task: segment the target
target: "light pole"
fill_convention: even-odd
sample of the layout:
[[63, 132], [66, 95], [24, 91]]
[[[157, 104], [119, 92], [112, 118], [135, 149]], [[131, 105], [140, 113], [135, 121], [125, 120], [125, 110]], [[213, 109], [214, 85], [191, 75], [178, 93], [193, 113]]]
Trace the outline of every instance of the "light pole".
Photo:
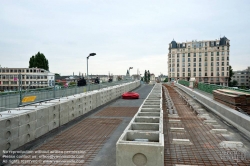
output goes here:
[[95, 53], [90, 53], [88, 57], [87, 58], [87, 84], [89, 82], [88, 79], [88, 60], [90, 56], [95, 56], [97, 54]]
[[[133, 67], [129, 67], [129, 77], [130, 75], [130, 69], [133, 69]], [[131, 80], [131, 77], [130, 78]]]

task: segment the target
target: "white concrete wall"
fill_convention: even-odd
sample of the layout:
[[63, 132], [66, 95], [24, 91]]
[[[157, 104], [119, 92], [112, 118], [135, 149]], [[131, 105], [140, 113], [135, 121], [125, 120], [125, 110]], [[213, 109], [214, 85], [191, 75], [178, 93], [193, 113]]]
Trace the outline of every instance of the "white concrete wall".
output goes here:
[[90, 111], [116, 98], [121, 96], [125, 91], [130, 91], [140, 86], [140, 81], [134, 81], [136, 82], [127, 83], [89, 92], [61, 98], [35, 104], [7, 111], [1, 112], [0, 117], [0, 156], [2, 156], [3, 150], [13, 150], [47, 133], [52, 130], [69, 122], [80, 116], [85, 114]]

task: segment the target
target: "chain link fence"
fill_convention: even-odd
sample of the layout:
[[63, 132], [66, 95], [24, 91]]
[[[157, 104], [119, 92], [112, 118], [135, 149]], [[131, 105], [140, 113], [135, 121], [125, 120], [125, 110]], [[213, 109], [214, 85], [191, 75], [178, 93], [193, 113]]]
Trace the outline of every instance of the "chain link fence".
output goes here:
[[[13, 108], [17, 108], [17, 107], [39, 102], [63, 97], [72, 95], [82, 93], [89, 91], [98, 90], [104, 88], [121, 84], [126, 83], [133, 81], [134, 80], [121, 80], [123, 81], [110, 82], [98, 84], [89, 84], [86, 86], [70, 86], [66, 88], [57, 88], [53, 87], [49, 88], [31, 89], [25, 91], [5, 92], [0, 93], [0, 112], [5, 111], [8, 109]], [[23, 99], [29, 96], [35, 96], [35, 101], [27, 102], [22, 102]]]

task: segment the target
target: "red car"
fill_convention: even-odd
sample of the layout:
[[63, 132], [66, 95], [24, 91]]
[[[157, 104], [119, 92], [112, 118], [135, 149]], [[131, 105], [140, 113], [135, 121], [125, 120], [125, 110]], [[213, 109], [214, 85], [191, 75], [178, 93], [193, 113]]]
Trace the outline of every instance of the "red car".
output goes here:
[[139, 99], [139, 94], [135, 92], [127, 92], [123, 94], [122, 93], [122, 98], [125, 99]]

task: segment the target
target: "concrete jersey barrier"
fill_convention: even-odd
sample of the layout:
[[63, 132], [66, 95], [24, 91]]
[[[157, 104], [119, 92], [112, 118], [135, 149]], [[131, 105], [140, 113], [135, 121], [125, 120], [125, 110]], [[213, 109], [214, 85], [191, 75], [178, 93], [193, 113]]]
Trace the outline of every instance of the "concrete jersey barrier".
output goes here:
[[3, 150], [11, 151], [31, 141], [36, 139], [52, 130], [69, 122], [80, 116], [85, 114], [94, 109], [119, 97], [125, 92], [130, 91], [140, 86], [140, 81], [135, 81], [133, 82], [127, 83], [89, 92], [74, 95], [58, 99], [54, 99], [49, 101], [38, 103], [27, 106], [14, 109], [8, 111], [4, 111], [0, 113], [0, 156], [4, 155], [3, 154]]

